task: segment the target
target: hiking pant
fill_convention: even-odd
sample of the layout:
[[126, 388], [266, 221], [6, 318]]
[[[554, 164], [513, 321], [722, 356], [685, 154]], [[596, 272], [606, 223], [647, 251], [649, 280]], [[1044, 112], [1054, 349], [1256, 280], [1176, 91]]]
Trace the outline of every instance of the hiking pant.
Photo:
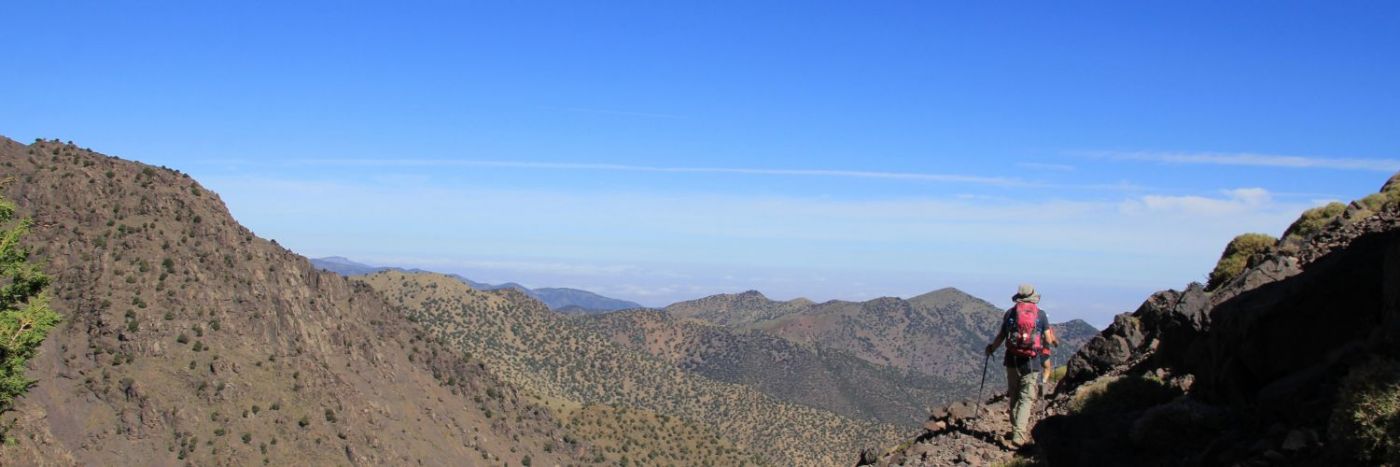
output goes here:
[[1008, 396], [1010, 404], [1010, 415], [1012, 427], [1013, 441], [1017, 443], [1023, 443], [1028, 440], [1029, 430], [1028, 424], [1035, 400], [1038, 381], [1038, 369], [1027, 369], [1020, 366], [1006, 366], [1008, 389]]

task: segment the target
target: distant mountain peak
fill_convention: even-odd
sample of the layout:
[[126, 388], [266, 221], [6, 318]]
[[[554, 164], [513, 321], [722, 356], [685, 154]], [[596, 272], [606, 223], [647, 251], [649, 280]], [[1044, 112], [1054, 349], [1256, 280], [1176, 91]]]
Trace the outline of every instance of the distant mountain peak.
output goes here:
[[974, 299], [978, 298], [954, 287], [944, 287], [910, 298], [909, 301], [917, 301], [923, 299], [947, 299], [951, 298]]
[[798, 297], [783, 303], [793, 306], [799, 306], [804, 307], [811, 306], [816, 304], [815, 302], [807, 298], [803, 297]]
[[764, 294], [756, 290], [748, 290], [741, 293], [734, 295], [738, 298], [745, 299], [770, 300]]
[[[509, 282], [502, 284], [493, 284], [477, 282], [456, 274], [445, 275], [467, 284], [472, 289], [484, 291], [495, 290], [514, 290], [541, 301], [551, 309], [557, 311], [567, 308], [569, 313], [582, 314], [603, 312], [633, 308], [641, 308], [641, 305], [634, 302], [606, 297], [589, 291], [565, 288], [547, 288], [531, 289], [515, 282]], [[310, 259], [315, 267], [347, 276], [366, 275], [384, 271], [431, 272], [416, 268], [412, 269], [374, 266], [359, 263], [341, 256]]]

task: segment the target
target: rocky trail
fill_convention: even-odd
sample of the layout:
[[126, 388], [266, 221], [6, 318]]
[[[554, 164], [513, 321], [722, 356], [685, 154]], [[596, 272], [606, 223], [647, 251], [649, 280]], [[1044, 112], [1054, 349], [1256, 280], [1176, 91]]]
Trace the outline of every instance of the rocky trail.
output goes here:
[[[1006, 394], [995, 394], [979, 406], [969, 401], [960, 401], [933, 409], [923, 427], [923, 433], [909, 441], [883, 453], [870, 449], [863, 453], [857, 465], [886, 466], [939, 466], [960, 465], [975, 466], [994, 465], [1005, 462], [1017, 454], [1034, 455], [1037, 448], [1032, 443], [1018, 448], [1008, 444], [1007, 437], [1011, 429], [1009, 418], [1010, 408]], [[1056, 400], [1037, 400], [1031, 418], [1037, 421], [1057, 412]]]

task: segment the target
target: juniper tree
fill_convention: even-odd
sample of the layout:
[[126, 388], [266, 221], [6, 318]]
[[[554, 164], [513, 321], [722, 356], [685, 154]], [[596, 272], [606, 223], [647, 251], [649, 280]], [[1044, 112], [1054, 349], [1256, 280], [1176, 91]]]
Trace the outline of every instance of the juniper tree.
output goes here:
[[16, 206], [0, 196], [0, 412], [10, 411], [14, 400], [36, 382], [24, 376], [25, 363], [32, 357], [50, 330], [60, 319], [59, 315], [51, 310], [44, 290], [49, 284], [49, 279], [38, 266], [28, 261], [28, 250], [19, 242], [30, 226], [29, 219], [16, 219]]

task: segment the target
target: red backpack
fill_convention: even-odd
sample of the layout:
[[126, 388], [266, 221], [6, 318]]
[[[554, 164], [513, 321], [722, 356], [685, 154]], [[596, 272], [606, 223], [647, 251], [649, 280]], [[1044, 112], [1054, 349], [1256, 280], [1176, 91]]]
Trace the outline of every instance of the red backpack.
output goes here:
[[1025, 357], [1039, 357], [1042, 351], [1041, 334], [1038, 329], [1039, 310], [1037, 304], [1026, 302], [1018, 302], [1008, 320], [1008, 334], [1006, 339], [1007, 351], [1014, 355]]

